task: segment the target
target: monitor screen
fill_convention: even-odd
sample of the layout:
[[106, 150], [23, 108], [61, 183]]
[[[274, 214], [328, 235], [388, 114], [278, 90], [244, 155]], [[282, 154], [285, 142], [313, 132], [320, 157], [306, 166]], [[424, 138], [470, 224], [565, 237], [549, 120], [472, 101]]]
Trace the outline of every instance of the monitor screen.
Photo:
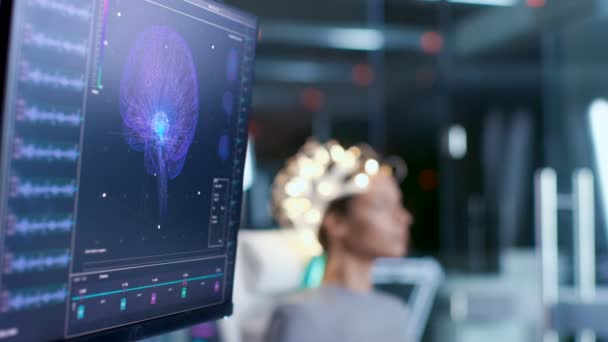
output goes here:
[[136, 336], [148, 334], [141, 329], [156, 323], [155, 333], [179, 324], [230, 314], [237, 231], [239, 224], [257, 25], [257, 18], [222, 4], [205, 0], [27, 0], [1, 2], [10, 19], [4, 72], [0, 172], [0, 340], [53, 340], [137, 329]]

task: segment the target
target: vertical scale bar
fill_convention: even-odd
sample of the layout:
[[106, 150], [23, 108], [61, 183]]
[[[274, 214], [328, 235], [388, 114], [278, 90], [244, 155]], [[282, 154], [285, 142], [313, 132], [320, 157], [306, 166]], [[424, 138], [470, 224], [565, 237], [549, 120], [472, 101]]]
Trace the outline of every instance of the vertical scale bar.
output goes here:
[[[551, 307], [557, 303], [559, 294], [558, 259], [557, 220], [557, 179], [555, 171], [550, 168], [544, 168], [536, 172], [535, 181], [536, 218], [538, 251], [539, 249], [541, 266], [541, 280], [542, 304], [545, 311], [545, 320], [551, 319], [547, 316]], [[543, 336], [543, 342], [558, 342], [559, 336], [546, 321]]]
[[105, 50], [105, 45], [107, 25], [108, 9], [108, 0], [103, 0], [103, 11], [101, 24], [101, 29], [98, 45], [97, 64], [96, 77], [94, 78], [95, 86], [96, 90], [101, 90], [103, 87], [102, 81], [103, 67], [103, 62]]
[[[594, 184], [593, 175], [591, 171], [587, 169], [582, 169], [576, 171], [573, 175], [573, 210], [575, 241], [574, 252], [575, 250], [575, 282], [581, 302], [586, 303], [593, 302], [595, 298], [595, 289], [596, 285], [595, 272], [595, 217]], [[578, 342], [593, 342], [596, 340], [594, 332], [589, 330], [584, 330], [579, 332], [577, 339]]]

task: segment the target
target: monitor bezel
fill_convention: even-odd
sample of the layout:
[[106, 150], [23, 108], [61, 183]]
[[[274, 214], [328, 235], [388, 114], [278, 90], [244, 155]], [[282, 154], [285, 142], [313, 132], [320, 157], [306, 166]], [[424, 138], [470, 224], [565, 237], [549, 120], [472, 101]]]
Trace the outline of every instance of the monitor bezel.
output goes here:
[[[4, 106], [6, 87], [6, 77], [8, 66], [9, 47], [10, 45], [10, 33], [13, 3], [13, 0], [0, 0], [0, 39], [3, 43], [0, 55], [0, 90], [2, 95], [0, 97], [0, 151], [2, 151], [2, 140], [1, 138], [4, 127]], [[0, 153], [0, 162], [2, 157]]]
[[[189, 327], [197, 324], [225, 318], [233, 314], [233, 304], [232, 300], [233, 294], [232, 288], [226, 290], [225, 302], [201, 308], [173, 314], [111, 328], [93, 333], [59, 339], [66, 341], [104, 341], [111, 340], [128, 341], [137, 340]], [[7, 86], [8, 63], [11, 45], [10, 41], [13, 16], [14, 0], [0, 0], [0, 39], [4, 45], [0, 56], [0, 138], [4, 130], [4, 103]], [[248, 19], [254, 23], [255, 40], [257, 37], [257, 33], [259, 29], [259, 22], [257, 16], [227, 4], [213, 0], [206, 0]], [[231, 273], [232, 278], [234, 278], [235, 264], [233, 263], [231, 269], [226, 271]], [[237, 241], [233, 242], [234, 256], [237, 250]], [[2, 149], [2, 139], [0, 139], [0, 152]]]

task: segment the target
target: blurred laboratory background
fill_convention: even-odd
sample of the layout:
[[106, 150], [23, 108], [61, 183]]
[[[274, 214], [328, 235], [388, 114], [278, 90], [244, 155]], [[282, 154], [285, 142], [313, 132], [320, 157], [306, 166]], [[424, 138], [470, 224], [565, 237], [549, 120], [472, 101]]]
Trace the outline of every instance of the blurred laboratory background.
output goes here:
[[346, 146], [363, 141], [383, 153], [404, 159], [408, 173], [402, 184], [405, 204], [415, 217], [409, 261], [416, 287], [400, 288], [406, 281], [396, 276], [384, 287], [407, 296], [422, 296], [422, 288], [430, 288], [417, 323], [422, 341], [600, 341], [608, 336], [606, 323], [608, 311], [608, 269], [608, 135], [602, 131], [608, 128], [608, 46], [603, 36], [608, 28], [608, 0], [336, 0], [330, 1], [228, 0], [224, 1], [260, 16], [246, 193], [236, 275], [247, 278], [245, 289], [235, 288], [236, 316], [221, 323], [161, 337], [156, 340], [176, 340], [193, 336], [206, 341], [253, 341], [254, 327], [265, 316], [256, 301], [298, 287], [292, 266], [280, 256], [298, 248], [272, 238], [285, 232], [273, 218], [271, 204], [273, 179], [281, 168], [311, 136], [320, 141], [335, 140]]

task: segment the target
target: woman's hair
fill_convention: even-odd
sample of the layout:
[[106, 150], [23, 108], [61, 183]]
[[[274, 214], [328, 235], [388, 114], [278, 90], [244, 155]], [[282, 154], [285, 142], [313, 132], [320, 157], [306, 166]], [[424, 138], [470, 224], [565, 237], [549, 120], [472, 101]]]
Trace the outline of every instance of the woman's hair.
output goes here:
[[343, 217], [348, 215], [350, 210], [351, 204], [356, 195], [351, 195], [338, 198], [330, 202], [325, 212], [324, 217], [319, 228], [318, 239], [325, 252], [328, 252], [330, 248], [329, 238], [327, 234], [327, 230], [325, 226], [325, 218], [330, 214], [335, 214]]

